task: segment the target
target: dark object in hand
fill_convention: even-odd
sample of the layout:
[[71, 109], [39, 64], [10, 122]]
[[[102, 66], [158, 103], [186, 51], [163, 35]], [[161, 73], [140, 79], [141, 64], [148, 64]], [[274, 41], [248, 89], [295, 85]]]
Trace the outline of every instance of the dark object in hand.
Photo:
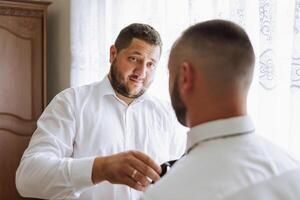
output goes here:
[[[163, 177], [169, 170], [176, 162], [178, 160], [170, 160], [172, 161], [168, 161], [160, 165], [162, 170], [160, 176], [161, 177]], [[154, 183], [156, 182], [152, 182], [152, 184]]]

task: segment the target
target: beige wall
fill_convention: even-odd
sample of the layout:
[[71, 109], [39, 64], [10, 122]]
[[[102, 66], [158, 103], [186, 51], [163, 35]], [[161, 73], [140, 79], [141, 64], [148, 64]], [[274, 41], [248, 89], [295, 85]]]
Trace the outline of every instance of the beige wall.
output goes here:
[[57, 93], [70, 86], [70, 67], [71, 63], [70, 42], [70, 0], [51, 0], [52, 4], [48, 7], [48, 32], [47, 30], [48, 38], [48, 82], [48, 98], [49, 102]]

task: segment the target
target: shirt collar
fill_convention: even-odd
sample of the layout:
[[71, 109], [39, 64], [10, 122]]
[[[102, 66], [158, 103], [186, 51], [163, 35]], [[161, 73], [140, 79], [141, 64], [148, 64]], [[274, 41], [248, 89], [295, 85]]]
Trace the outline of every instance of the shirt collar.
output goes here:
[[101, 83], [101, 87], [102, 85], [100, 92], [101, 90], [102, 96], [111, 95], [115, 95], [115, 92], [109, 80], [108, 76], [109, 75], [105, 76]]
[[224, 137], [232, 135], [245, 133], [254, 132], [254, 126], [250, 117], [250, 116], [246, 115], [244, 116], [235, 117], [229, 118], [216, 120], [208, 122], [195, 126], [189, 130], [187, 137], [187, 150], [188, 150], [196, 144], [202, 141], [211, 139], [215, 138]]
[[[101, 90], [102, 96], [111, 95], [112, 95], [120, 101], [124, 102], [122, 100], [118, 98], [115, 91], [112, 86], [108, 77], [108, 74], [107, 77], [106, 75], [102, 81], [102, 86]], [[143, 102], [143, 101], [148, 99], [150, 98], [146, 91], [144, 94], [137, 98], [132, 102], [132, 104], [134, 103]]]

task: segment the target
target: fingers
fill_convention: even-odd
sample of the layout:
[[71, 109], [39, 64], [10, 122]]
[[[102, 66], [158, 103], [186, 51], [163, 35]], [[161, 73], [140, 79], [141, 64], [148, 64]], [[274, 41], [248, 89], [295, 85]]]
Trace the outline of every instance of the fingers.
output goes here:
[[150, 183], [152, 181], [156, 181], [160, 178], [159, 174], [161, 170], [160, 166], [155, 163], [150, 157], [146, 155], [141, 152], [135, 151], [130, 151], [109, 156], [101, 157], [97, 157], [94, 161], [92, 172], [92, 180], [94, 184], [96, 184], [105, 180], [113, 184], [124, 184], [137, 190], [143, 191]]
[[135, 158], [130, 160], [130, 164], [133, 168], [132, 173], [134, 169], [137, 169], [140, 176], [142, 176], [144, 177], [140, 179], [144, 180], [147, 179], [148, 181], [147, 177], [148, 177], [153, 181], [157, 181], [160, 177], [158, 173], [152, 168], [142, 161], [134, 157]]
[[139, 183], [131, 178], [132, 177], [127, 176], [123, 178], [123, 183], [129, 186], [130, 187], [135, 189], [139, 191], [144, 191], [145, 189], [146, 188]]
[[132, 172], [130, 176], [134, 181], [139, 183], [141, 185], [145, 187], [146, 187], [151, 183], [149, 179], [147, 177], [137, 170], [133, 168], [132, 167]]
[[161, 169], [160, 165], [156, 164], [150, 157], [143, 153], [138, 151], [131, 151], [132, 154], [138, 159], [143, 162], [154, 170], [157, 171], [155, 172], [159, 174], [161, 173]]

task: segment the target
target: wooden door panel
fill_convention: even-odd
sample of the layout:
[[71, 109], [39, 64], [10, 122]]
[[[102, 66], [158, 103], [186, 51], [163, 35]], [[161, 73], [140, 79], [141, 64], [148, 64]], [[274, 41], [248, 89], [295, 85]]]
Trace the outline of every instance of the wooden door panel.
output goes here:
[[9, 200], [22, 199], [18, 193], [15, 186], [15, 173], [18, 165], [22, 156], [22, 154], [26, 148], [30, 139], [30, 136], [23, 136], [7, 130], [0, 130], [0, 154], [1, 159], [0, 166], [1, 171], [6, 173], [0, 173], [0, 199]]
[[0, 38], [7, 38], [1, 42], [0, 49], [0, 54], [2, 59], [0, 61], [0, 71], [1, 69], [0, 78], [0, 108], [1, 112], [5, 113], [9, 113], [17, 116], [24, 119], [31, 120], [32, 118], [32, 91], [31, 87], [32, 83], [32, 62], [31, 58], [32, 50], [32, 40], [29, 38], [25, 38], [15, 34], [8, 29], [0, 28]]
[[42, 19], [38, 18], [22, 17], [22, 18], [14, 16], [0, 16], [0, 38], [6, 38], [1, 41], [0, 46], [0, 97], [0, 112], [8, 113], [16, 115], [21, 118], [29, 120], [38, 118], [42, 112], [44, 101], [43, 92], [44, 94], [43, 73], [43, 50], [42, 45], [43, 37], [42, 30], [43, 26]]
[[27, 146], [33, 133], [36, 128], [36, 122], [46, 105], [46, 18], [48, 2], [30, 1], [4, 1], [0, 0], [0, 171], [0, 199], [6, 200], [23, 199], [17, 192], [15, 185], [15, 174], [23, 153]]

